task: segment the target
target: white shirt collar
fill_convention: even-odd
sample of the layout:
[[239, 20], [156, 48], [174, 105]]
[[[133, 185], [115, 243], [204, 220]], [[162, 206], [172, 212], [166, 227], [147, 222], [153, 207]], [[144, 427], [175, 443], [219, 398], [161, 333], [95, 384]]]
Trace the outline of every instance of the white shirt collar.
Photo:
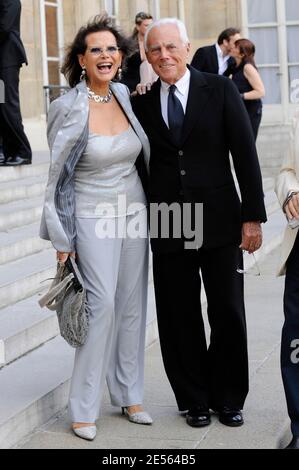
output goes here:
[[231, 57], [228, 55], [224, 55], [223, 52], [218, 43], [215, 44], [218, 57], [224, 61], [226, 61]]
[[[183, 77], [175, 83], [175, 85], [177, 88], [177, 93], [178, 91], [181, 95], [185, 96], [187, 91], [189, 90], [190, 77], [190, 73], [189, 69], [187, 69]], [[171, 85], [161, 80], [161, 86], [164, 92], [167, 92]]]

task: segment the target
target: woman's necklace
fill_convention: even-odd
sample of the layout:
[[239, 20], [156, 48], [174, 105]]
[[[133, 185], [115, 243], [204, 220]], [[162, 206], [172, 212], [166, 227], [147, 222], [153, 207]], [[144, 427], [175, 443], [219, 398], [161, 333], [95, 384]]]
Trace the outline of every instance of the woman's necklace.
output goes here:
[[112, 99], [112, 92], [110, 88], [109, 89], [108, 93], [106, 96], [102, 96], [98, 95], [94, 92], [88, 87], [87, 88], [88, 93], [88, 97], [90, 100], [94, 100], [97, 103], [109, 103]]

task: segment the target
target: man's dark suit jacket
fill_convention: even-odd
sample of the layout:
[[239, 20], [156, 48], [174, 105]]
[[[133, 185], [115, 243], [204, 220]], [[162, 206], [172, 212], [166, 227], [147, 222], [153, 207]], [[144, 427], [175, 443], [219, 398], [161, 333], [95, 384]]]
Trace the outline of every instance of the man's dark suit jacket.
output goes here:
[[23, 63], [27, 63], [26, 55], [23, 44], [20, 37], [20, 27], [21, 5], [20, 0], [0, 0], [0, 68], [15, 66], [21, 67]]
[[[149, 202], [159, 203], [186, 202], [202, 202], [204, 211], [203, 230], [204, 238], [203, 247], [207, 248], [224, 246], [241, 242], [241, 227], [243, 222], [254, 221], [266, 222], [266, 216], [261, 174], [253, 135], [247, 112], [236, 88], [230, 79], [217, 75], [202, 73], [190, 67], [191, 74], [189, 94], [181, 142], [179, 146], [175, 145], [161, 114], [160, 93], [160, 79], [153, 85], [152, 90], [145, 95], [138, 96], [132, 100], [133, 108], [149, 138], [151, 147], [150, 174], [148, 193]], [[181, 250], [184, 245], [183, 239], [152, 239], [151, 243], [153, 252], [170, 252]], [[235, 186], [231, 170], [229, 156], [231, 152], [242, 198], [241, 205]]]
[[[218, 59], [216, 45], [206, 46], [198, 49], [194, 55], [193, 60], [192, 58], [191, 66], [202, 72], [217, 74], [219, 69]], [[228, 77], [231, 73], [235, 65], [235, 61], [231, 56], [228, 61], [228, 66], [227, 70], [226, 70], [223, 75]]]

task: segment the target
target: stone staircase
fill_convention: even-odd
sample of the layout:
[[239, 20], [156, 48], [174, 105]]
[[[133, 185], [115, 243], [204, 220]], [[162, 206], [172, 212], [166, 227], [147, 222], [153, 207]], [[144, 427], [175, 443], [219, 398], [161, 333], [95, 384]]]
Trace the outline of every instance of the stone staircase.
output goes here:
[[264, 176], [271, 177], [276, 176], [282, 164], [284, 156], [288, 149], [290, 135], [290, 125], [285, 124], [281, 125], [262, 125], [260, 128], [257, 141], [258, 154], [260, 158], [260, 163], [262, 170]]
[[[55, 274], [55, 253], [50, 243], [39, 239], [38, 232], [48, 168], [48, 159], [43, 157], [31, 166], [24, 166], [17, 168], [1, 168], [0, 173], [0, 397], [0, 448], [11, 448], [33, 430], [45, 423], [66, 406], [74, 354], [74, 350], [60, 337], [55, 313], [39, 307], [38, 298], [48, 286], [50, 281], [44, 282]], [[266, 178], [264, 184], [269, 221], [264, 230], [265, 244], [259, 255], [264, 256], [280, 243], [284, 218], [279, 209], [273, 189], [273, 179]], [[147, 345], [151, 344], [157, 337], [152, 276], [150, 273], [149, 288], [147, 338]]]

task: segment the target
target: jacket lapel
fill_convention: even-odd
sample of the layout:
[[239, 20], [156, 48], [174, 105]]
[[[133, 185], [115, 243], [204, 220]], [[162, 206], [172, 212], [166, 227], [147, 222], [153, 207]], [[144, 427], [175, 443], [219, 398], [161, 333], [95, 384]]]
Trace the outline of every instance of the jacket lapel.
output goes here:
[[[204, 119], [204, 110], [211, 94], [212, 89], [208, 86], [203, 74], [192, 67], [188, 67], [191, 71], [189, 92], [182, 134], [181, 144], [182, 146], [196, 123], [202, 119]], [[161, 84], [159, 79], [152, 87], [151, 98], [151, 103], [153, 110], [151, 117], [153, 127], [157, 128], [162, 138], [166, 139], [173, 147], [175, 145], [173, 141], [169, 130], [163, 118], [161, 111], [160, 89]]]
[[211, 95], [212, 88], [208, 86], [203, 74], [190, 66], [191, 77], [190, 75], [190, 84], [189, 93], [186, 110], [181, 142], [183, 146], [194, 126], [204, 119], [204, 111]]
[[159, 133], [165, 139], [171, 144], [174, 145], [169, 129], [166, 124], [162, 115], [161, 108], [161, 99], [160, 95], [161, 87], [161, 82], [159, 78], [152, 87], [151, 98], [151, 103], [153, 110], [151, 115], [152, 123], [153, 127], [157, 128]]
[[113, 82], [110, 84], [112, 91], [117, 100], [124, 111], [130, 123], [135, 131], [141, 142], [143, 149], [143, 154], [145, 163], [148, 173], [149, 173], [150, 146], [148, 139], [141, 125], [135, 115], [132, 109], [129, 95], [127, 91], [123, 86]]
[[52, 142], [51, 150], [52, 156], [52, 161], [58, 161], [60, 166], [62, 167], [67, 159], [69, 154], [71, 153], [72, 148], [76, 146], [78, 140], [83, 133], [88, 122], [89, 110], [87, 94], [85, 82], [80, 82], [73, 91], [73, 90], [66, 95], [66, 100], [69, 96], [70, 102], [69, 101], [70, 109], [68, 112], [59, 129], [53, 128], [52, 130], [52, 124], [49, 120], [48, 126], [50, 130], [49, 133], [49, 141]]

